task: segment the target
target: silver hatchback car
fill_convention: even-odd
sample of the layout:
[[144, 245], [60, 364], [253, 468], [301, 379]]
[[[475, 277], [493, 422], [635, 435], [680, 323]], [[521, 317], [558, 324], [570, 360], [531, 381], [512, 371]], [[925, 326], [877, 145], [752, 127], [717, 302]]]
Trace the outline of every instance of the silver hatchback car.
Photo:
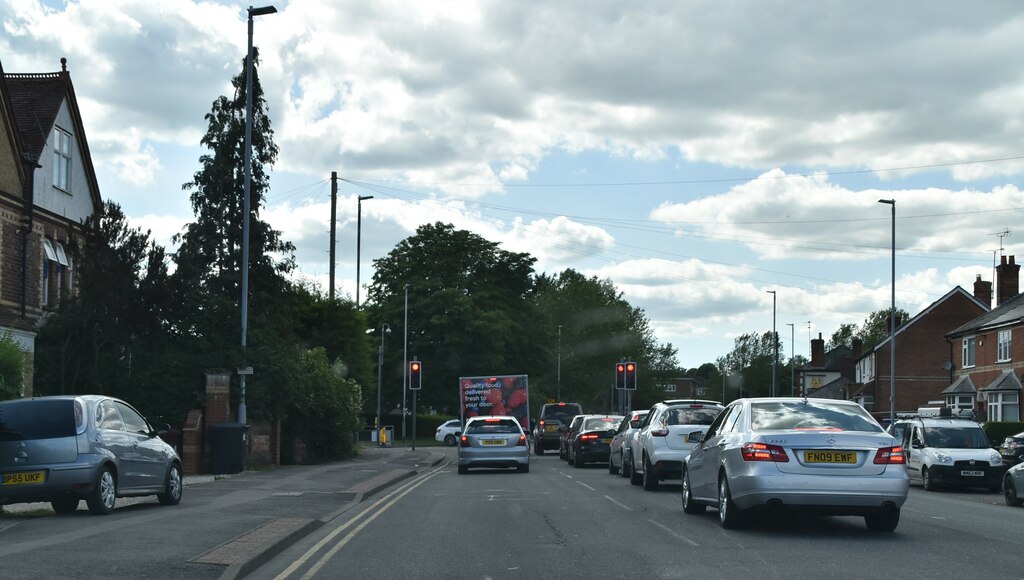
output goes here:
[[84, 395], [45, 397], [0, 401], [0, 505], [48, 501], [57, 513], [75, 512], [83, 498], [94, 515], [112, 513], [117, 497], [155, 495], [165, 505], [179, 504], [182, 494], [182, 466], [176, 451], [159, 437], [158, 433], [144, 417], [124, 401], [107, 396]]
[[749, 509], [792, 509], [827, 515], [861, 515], [870, 530], [891, 532], [898, 526], [901, 507], [908, 496], [908, 480], [904, 450], [858, 403], [843, 400], [794, 398], [757, 398], [735, 400], [718, 417], [685, 461], [683, 470], [682, 501], [684, 512], [691, 514], [702, 513], [706, 506], [718, 507], [720, 524], [725, 528], [742, 527]]
[[470, 467], [516, 467], [519, 472], [525, 473], [529, 471], [530, 455], [526, 435], [517, 419], [510, 416], [481, 416], [469, 418], [459, 439], [458, 458], [458, 473], [467, 474]]

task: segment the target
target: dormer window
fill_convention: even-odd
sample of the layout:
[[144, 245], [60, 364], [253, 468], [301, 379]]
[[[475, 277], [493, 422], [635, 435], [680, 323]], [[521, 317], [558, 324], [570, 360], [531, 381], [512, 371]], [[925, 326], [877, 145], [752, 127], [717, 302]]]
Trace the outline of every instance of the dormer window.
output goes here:
[[65, 191], [70, 192], [71, 150], [71, 134], [58, 127], [54, 127], [54, 164], [53, 183], [55, 187]]

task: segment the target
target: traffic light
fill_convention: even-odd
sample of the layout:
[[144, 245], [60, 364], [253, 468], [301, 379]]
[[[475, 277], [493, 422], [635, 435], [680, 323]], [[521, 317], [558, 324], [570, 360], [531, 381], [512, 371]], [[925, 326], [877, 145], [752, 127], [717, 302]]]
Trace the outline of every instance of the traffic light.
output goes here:
[[422, 386], [422, 362], [414, 360], [409, 363], [409, 372], [410, 380], [409, 389], [414, 390], [420, 390]]
[[615, 389], [622, 389], [626, 388], [625, 377], [625, 363], [620, 362], [615, 364]]
[[624, 388], [628, 390], [637, 390], [637, 364], [634, 362], [625, 362], [624, 365]]

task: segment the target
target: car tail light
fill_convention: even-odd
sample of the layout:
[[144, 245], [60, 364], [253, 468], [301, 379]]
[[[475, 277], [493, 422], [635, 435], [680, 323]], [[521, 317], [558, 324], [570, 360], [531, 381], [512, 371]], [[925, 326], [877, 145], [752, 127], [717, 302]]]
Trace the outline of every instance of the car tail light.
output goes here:
[[544, 419], [540, 419], [539, 421], [539, 425], [542, 426], [546, 425], [545, 424], [545, 420]]
[[470, 447], [469, 439], [466, 435], [462, 435], [460, 438], [460, 446], [466, 448]]
[[516, 444], [517, 448], [519, 446], [527, 446], [527, 442], [526, 437], [525, 435], [520, 435], [518, 440]]
[[501, 420], [502, 419], [494, 418], [487, 418], [483, 421], [488, 422], [500, 422]]
[[599, 439], [599, 435], [595, 433], [590, 433], [582, 435], [581, 435], [580, 439], [584, 441], [591, 441]]
[[668, 427], [663, 425], [657, 429], [653, 429], [648, 433], [652, 436], [657, 437], [664, 437], [668, 436], [669, 432]]
[[742, 458], [746, 461], [768, 461], [780, 463], [790, 461], [783, 447], [764, 443], [751, 442], [743, 445], [741, 449]]
[[874, 464], [906, 464], [906, 458], [904, 450], [901, 446], [879, 448], [874, 458]]

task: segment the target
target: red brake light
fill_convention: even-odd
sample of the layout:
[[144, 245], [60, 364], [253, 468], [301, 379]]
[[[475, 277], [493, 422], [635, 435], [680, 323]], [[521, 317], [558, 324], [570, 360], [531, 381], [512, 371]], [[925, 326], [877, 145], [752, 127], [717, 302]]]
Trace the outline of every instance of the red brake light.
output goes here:
[[520, 435], [518, 440], [516, 444], [517, 448], [519, 446], [527, 446], [526, 436], [524, 435]]
[[469, 440], [467, 436], [463, 434], [460, 438], [460, 446], [463, 447], [470, 447]]
[[779, 463], [790, 461], [785, 451], [781, 446], [755, 442], [751, 442], [743, 445], [741, 449], [742, 458], [746, 461], [770, 461]]
[[540, 419], [539, 421], [539, 425], [542, 426], [546, 425], [545, 424], [545, 420], [544, 419]]
[[599, 438], [599, 435], [595, 433], [590, 433], [582, 435], [581, 435], [580, 439], [583, 440], [595, 440]]
[[874, 464], [891, 464], [906, 465], [906, 457], [904, 451], [904, 449], [900, 446], [881, 448], [876, 452], [874, 459]]
[[669, 432], [668, 428], [665, 425], [660, 428], [651, 430], [649, 433], [651, 436], [660, 437], [664, 437], [668, 436]]
[[483, 421], [488, 422], [500, 422], [501, 420], [502, 419], [494, 418], [487, 418]]
[[559, 405], [557, 406], [563, 406], [567, 405], [563, 402], [561, 402], [557, 404]]

